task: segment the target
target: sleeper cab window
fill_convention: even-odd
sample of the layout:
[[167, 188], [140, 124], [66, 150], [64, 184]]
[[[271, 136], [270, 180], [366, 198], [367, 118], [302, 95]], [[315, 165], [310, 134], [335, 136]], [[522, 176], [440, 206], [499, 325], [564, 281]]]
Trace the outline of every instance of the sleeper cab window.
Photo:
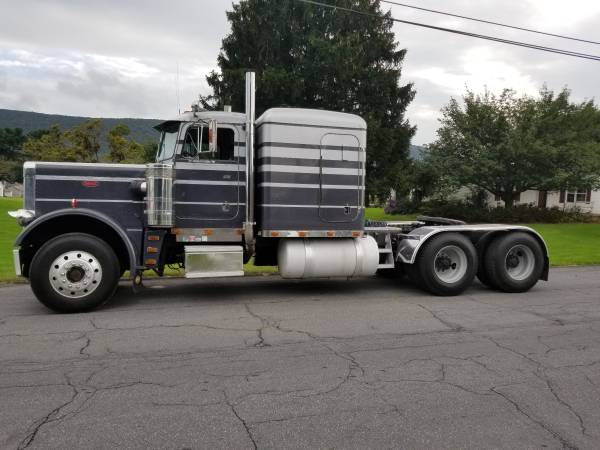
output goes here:
[[182, 158], [191, 160], [206, 161], [231, 161], [235, 159], [234, 147], [235, 145], [234, 132], [233, 128], [219, 127], [217, 133], [217, 151], [209, 151], [208, 131], [208, 127], [194, 125], [187, 128], [180, 155]]

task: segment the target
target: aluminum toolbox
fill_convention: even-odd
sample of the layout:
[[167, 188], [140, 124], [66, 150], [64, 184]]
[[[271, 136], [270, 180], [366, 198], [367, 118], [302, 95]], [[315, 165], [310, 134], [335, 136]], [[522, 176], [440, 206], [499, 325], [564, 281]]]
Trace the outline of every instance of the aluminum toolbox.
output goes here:
[[185, 278], [223, 277], [236, 276], [243, 276], [243, 250], [241, 246], [225, 245], [189, 245], [184, 247], [185, 255]]

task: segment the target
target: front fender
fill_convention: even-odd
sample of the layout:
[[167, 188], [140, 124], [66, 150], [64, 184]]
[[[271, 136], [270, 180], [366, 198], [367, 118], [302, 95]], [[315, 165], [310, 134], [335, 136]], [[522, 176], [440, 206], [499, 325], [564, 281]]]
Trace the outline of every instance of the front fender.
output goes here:
[[137, 260], [135, 248], [124, 230], [112, 219], [108, 216], [100, 212], [84, 208], [79, 208], [75, 209], [62, 209], [53, 211], [35, 219], [28, 225], [24, 229], [17, 237], [14, 243], [15, 247], [20, 247], [35, 231], [48, 222], [59, 217], [63, 217], [67, 216], [92, 218], [101, 222], [112, 229], [122, 240], [128, 254], [130, 265], [132, 272], [137, 266]]

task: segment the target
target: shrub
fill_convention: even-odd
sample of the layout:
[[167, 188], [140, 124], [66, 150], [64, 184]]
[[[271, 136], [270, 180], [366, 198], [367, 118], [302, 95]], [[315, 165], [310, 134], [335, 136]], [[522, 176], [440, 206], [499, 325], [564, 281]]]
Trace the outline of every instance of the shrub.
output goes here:
[[582, 212], [578, 207], [564, 210], [557, 207], [545, 208], [529, 205], [517, 205], [511, 208], [497, 207], [489, 207], [477, 208], [462, 201], [447, 201], [445, 202], [429, 202], [423, 206], [423, 213], [430, 216], [443, 217], [462, 220], [469, 223], [498, 223], [502, 222], [511, 223], [565, 223], [600, 222], [600, 217], [587, 213]]

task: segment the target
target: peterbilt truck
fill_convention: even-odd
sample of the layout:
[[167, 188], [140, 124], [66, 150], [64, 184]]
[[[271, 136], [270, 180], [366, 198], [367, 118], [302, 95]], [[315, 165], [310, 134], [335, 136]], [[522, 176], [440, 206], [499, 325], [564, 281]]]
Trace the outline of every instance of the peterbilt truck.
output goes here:
[[476, 278], [491, 288], [507, 292], [524, 292], [548, 276], [548, 252], [542, 237], [528, 227], [508, 225], [471, 225], [443, 218], [423, 217], [408, 222], [369, 222], [365, 217], [366, 122], [356, 115], [331, 111], [291, 108], [269, 108], [255, 121], [255, 73], [246, 73], [246, 112], [208, 111], [197, 108], [155, 126], [161, 136], [155, 162], [146, 165], [89, 163], [31, 162], [24, 163], [24, 208], [10, 213], [24, 227], [13, 248], [16, 274], [27, 278], [37, 299], [56, 312], [81, 312], [90, 310], [110, 300], [125, 272], [135, 288], [141, 284], [143, 272], [151, 270], [162, 277], [166, 267], [180, 267], [188, 278], [244, 276], [243, 264], [253, 258], [256, 266], [277, 265], [282, 278], [368, 277], [377, 274], [406, 272], [413, 282], [434, 295], [460, 295]]

